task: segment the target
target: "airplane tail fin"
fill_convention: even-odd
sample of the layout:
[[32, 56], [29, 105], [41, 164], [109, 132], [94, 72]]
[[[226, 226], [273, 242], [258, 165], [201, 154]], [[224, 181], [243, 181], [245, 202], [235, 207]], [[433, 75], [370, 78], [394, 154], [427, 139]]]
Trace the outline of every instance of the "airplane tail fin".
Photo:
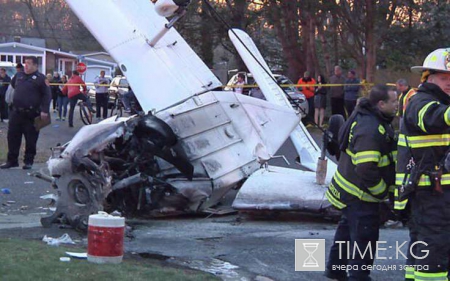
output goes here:
[[[284, 92], [277, 84], [270, 69], [253, 41], [248, 34], [241, 30], [237, 29], [233, 29], [229, 31], [229, 36], [233, 44], [239, 53], [241, 57], [250, 71], [265, 97], [270, 102], [292, 108], [291, 104], [286, 97]], [[316, 171], [317, 160], [320, 155], [320, 149], [312, 137], [302, 123], [299, 123], [298, 125], [291, 134], [291, 139], [300, 158], [302, 166], [312, 171]], [[328, 165], [335, 165], [330, 160]]]

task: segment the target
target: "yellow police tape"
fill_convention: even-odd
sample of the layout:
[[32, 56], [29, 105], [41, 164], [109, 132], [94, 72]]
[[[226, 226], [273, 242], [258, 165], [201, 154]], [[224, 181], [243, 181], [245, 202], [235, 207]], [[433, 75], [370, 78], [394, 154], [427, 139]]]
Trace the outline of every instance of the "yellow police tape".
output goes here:
[[[356, 85], [365, 86], [373, 86], [376, 84], [372, 83], [360, 83], [358, 84], [287, 84], [279, 85], [283, 88], [296, 87], [296, 88], [303, 87], [316, 87], [320, 86], [325, 87], [335, 87], [348, 86], [352, 85], [352, 86]], [[257, 88], [260, 87], [256, 84], [250, 85], [251, 84], [247, 84], [243, 85], [223, 85], [222, 88]]]
[[[66, 86], [64, 85], [71, 86], [96, 86], [101, 87], [99, 86], [106, 87], [110, 87], [110, 85], [108, 84], [99, 84], [89, 83], [90, 82], [83, 84], [79, 84], [57, 83], [49, 83], [50, 86]], [[11, 83], [9, 82], [0, 82], [0, 85], [8, 85]]]
[[[287, 88], [294, 87], [298, 88], [303, 87], [319, 87], [317, 86], [326, 87], [331, 87], [352, 86], [356, 85], [363, 86], [373, 86], [376, 84], [374, 83], [370, 83], [362, 82], [364, 83], [354, 84], [289, 84], [279, 85], [283, 88]], [[53, 83], [49, 83], [50, 86], [89, 86], [104, 87], [108, 87], [111, 85], [105, 84], [101, 84], [87, 83], [83, 84]], [[256, 88], [260, 87], [256, 84], [246, 84], [244, 85], [226, 85], [220, 86], [223, 88]], [[384, 85], [391, 86], [396, 86], [396, 84], [394, 83], [387, 83]], [[0, 85], [8, 85], [11, 83], [7, 82], [0, 82]]]

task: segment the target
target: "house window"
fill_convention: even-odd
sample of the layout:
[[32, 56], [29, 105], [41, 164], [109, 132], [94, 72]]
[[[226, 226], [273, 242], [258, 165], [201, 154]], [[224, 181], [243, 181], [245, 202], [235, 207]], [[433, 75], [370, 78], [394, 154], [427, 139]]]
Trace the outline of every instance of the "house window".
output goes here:
[[1, 55], [0, 57], [0, 61], [5, 62], [13, 62], [13, 55]]
[[39, 56], [37, 57], [38, 61], [38, 69], [44, 69], [45, 72], [45, 68], [43, 68], [43, 58]]

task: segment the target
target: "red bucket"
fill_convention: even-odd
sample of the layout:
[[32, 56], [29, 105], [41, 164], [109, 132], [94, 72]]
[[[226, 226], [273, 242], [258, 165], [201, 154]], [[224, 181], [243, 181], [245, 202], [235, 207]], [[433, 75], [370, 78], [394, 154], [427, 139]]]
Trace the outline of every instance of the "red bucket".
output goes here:
[[88, 261], [96, 263], [114, 263], [116, 264], [121, 262], [123, 258], [123, 247], [125, 223], [125, 218], [112, 216], [104, 212], [100, 212], [97, 214], [89, 216], [88, 227]]

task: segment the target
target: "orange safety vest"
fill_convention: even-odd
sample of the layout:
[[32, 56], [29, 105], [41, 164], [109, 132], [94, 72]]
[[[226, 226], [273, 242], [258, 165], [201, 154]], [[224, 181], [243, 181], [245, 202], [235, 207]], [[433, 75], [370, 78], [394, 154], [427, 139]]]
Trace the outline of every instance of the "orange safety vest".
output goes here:
[[413, 88], [410, 88], [405, 95], [403, 92], [402, 92], [399, 97], [399, 109], [397, 115], [401, 117], [403, 117], [403, 115], [405, 111], [410, 99], [416, 92]]

